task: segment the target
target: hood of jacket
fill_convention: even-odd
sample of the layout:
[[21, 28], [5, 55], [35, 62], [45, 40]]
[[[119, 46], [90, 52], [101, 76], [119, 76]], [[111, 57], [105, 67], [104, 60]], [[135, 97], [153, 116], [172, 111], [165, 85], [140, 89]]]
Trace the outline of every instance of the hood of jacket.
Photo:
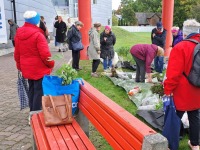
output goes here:
[[7, 20], [12, 23], [9, 25], [11, 26], [15, 25], [15, 22], [11, 19]]
[[103, 36], [109, 36], [113, 35], [113, 34], [111, 30], [109, 34], [104, 33], [106, 32], [104, 31], [103, 31]]
[[88, 33], [90, 35], [95, 31], [97, 30], [93, 27], [93, 28], [90, 29]]
[[38, 27], [29, 23], [25, 22], [25, 23], [22, 27], [17, 30], [17, 32], [16, 36], [21, 40], [25, 40], [31, 37], [33, 34], [40, 33], [44, 34], [44, 32]]
[[200, 33], [192, 33], [188, 35], [185, 39], [190, 39], [190, 38], [198, 41], [199, 43], [200, 41]]

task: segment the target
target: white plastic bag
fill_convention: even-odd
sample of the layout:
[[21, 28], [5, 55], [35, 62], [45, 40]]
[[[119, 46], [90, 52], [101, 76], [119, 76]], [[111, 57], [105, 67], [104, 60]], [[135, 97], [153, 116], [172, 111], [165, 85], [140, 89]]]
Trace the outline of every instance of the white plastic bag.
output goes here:
[[181, 120], [183, 124], [184, 128], [189, 128], [189, 122], [187, 113], [185, 112]]

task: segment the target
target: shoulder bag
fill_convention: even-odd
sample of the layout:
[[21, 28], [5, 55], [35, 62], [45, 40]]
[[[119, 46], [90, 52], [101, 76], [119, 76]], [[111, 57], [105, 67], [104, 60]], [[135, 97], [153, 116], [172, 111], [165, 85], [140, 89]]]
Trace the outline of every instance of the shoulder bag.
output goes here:
[[72, 123], [73, 119], [72, 114], [72, 102], [71, 95], [69, 95], [63, 94], [65, 95], [55, 96], [50, 96], [52, 95], [47, 96], [43, 96], [42, 99], [42, 106], [44, 117], [45, 125], [48, 126], [59, 125], [68, 124]]
[[80, 39], [78, 42], [71, 42], [72, 46], [72, 50], [77, 51], [83, 50], [84, 48], [84, 47], [82, 43]]

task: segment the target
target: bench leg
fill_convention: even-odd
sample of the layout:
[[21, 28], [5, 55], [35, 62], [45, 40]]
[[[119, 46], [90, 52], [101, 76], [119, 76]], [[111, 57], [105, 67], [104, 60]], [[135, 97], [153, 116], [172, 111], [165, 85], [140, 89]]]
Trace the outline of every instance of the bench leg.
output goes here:
[[158, 133], [154, 134], [152, 134], [144, 137], [142, 148], [142, 150], [167, 150], [168, 146], [168, 142], [166, 138], [160, 134]]
[[85, 115], [83, 114], [81, 110], [79, 110], [79, 112], [77, 116], [75, 118], [78, 123], [87, 136], [89, 137], [89, 122]]

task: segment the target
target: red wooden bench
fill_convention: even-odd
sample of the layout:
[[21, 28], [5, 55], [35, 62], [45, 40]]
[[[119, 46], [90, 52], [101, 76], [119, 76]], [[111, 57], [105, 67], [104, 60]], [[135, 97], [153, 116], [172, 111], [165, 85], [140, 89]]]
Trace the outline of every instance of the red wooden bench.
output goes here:
[[49, 150], [70, 149], [70, 150], [81, 149], [79, 150], [87, 149], [91, 150], [95, 148], [86, 135], [89, 131], [88, 124], [89, 124], [88, 119], [108, 142], [112, 147], [114, 149], [137, 150], [167, 150], [167, 140], [163, 136], [156, 132], [145, 124], [111, 100], [89, 84], [84, 80], [84, 84], [81, 88], [79, 103], [79, 114], [77, 117], [77, 122], [75, 119], [72, 124], [68, 125], [64, 125], [52, 127], [45, 127], [44, 125], [43, 116], [42, 112], [38, 113], [32, 115], [31, 122], [32, 131], [35, 141], [37, 148], [43, 150]]

